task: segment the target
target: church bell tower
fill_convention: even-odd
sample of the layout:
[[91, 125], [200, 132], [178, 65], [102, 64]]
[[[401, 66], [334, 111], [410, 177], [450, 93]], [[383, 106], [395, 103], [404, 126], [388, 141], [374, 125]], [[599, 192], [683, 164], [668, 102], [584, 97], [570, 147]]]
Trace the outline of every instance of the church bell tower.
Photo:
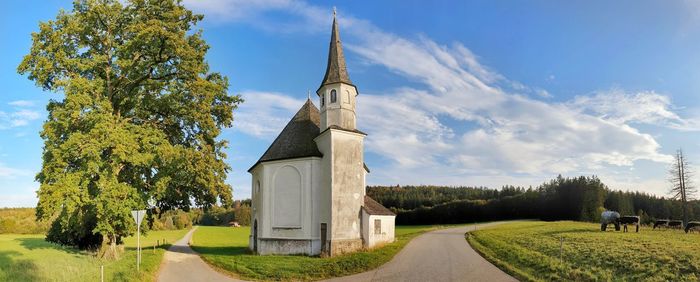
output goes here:
[[332, 27], [332, 31], [329, 49], [327, 67], [324, 78], [319, 88], [316, 92], [320, 99], [320, 130], [323, 131], [330, 127], [336, 127], [348, 130], [356, 130], [356, 118], [355, 107], [356, 97], [358, 94], [356, 86], [350, 80], [346, 67], [335, 10]]
[[365, 176], [363, 148], [364, 133], [356, 129], [356, 103], [357, 89], [350, 80], [346, 67], [335, 10], [329, 49], [327, 66], [324, 78], [317, 92], [320, 99], [320, 135], [314, 139], [322, 155], [320, 177], [320, 210], [329, 212], [320, 214], [320, 224], [327, 224], [327, 229], [320, 227], [322, 253], [333, 256], [358, 250], [363, 247], [361, 209], [364, 204], [365, 188]]

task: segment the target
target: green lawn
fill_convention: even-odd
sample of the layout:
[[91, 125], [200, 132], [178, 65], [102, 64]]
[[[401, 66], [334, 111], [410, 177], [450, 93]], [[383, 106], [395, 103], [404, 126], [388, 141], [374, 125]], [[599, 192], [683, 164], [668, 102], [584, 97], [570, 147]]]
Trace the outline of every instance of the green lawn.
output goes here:
[[213, 266], [234, 276], [257, 280], [315, 280], [348, 275], [373, 269], [387, 262], [414, 237], [426, 231], [440, 228], [440, 226], [396, 226], [396, 242], [376, 249], [330, 258], [325, 258], [302, 256], [287, 256], [269, 255], [261, 256], [248, 254], [248, 239], [250, 228], [246, 227], [237, 228], [200, 226], [194, 234], [192, 248], [199, 253], [203, 259]]
[[172, 231], [150, 231], [147, 237], [141, 236], [142, 256], [141, 273], [136, 274], [136, 250], [135, 252], [136, 238], [125, 238], [125, 252], [118, 261], [106, 261], [99, 259], [88, 253], [46, 242], [43, 235], [37, 234], [26, 235], [10, 234], [0, 234], [0, 281], [100, 281], [100, 266], [105, 265], [105, 281], [154, 281], [166, 246], [152, 250], [157, 240], [165, 239], [171, 243], [183, 237], [187, 230], [174, 230]]
[[[611, 231], [601, 232], [599, 224], [575, 222], [534, 222], [509, 223], [471, 233], [467, 239], [482, 255], [505, 271], [524, 281], [611, 281], [700, 281], [700, 234], [689, 234], [675, 230], [654, 231], [649, 227], [643, 227], [639, 233], [626, 233]], [[562, 263], [560, 263], [560, 238], [564, 238], [563, 248]]]

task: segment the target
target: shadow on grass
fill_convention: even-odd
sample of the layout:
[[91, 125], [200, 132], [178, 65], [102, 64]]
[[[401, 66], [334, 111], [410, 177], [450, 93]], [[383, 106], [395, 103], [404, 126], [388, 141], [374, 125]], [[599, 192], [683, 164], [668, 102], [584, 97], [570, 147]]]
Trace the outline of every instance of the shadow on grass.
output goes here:
[[3, 273], [7, 276], [3, 277], [0, 274], [0, 279], [2, 278], [9, 279], [6, 281], [37, 281], [43, 278], [39, 276], [39, 269], [35, 263], [30, 260], [13, 258], [13, 256], [19, 256], [20, 252], [10, 251], [0, 251], [0, 273]]
[[[192, 249], [196, 252], [203, 255], [239, 255], [252, 254], [247, 247], [233, 247], [227, 246], [215, 247], [193, 246]], [[170, 249], [170, 251], [179, 252], [179, 245]], [[184, 252], [186, 251], [181, 251]]]
[[62, 246], [61, 245], [49, 242], [42, 238], [19, 238], [14, 240], [19, 241], [21, 246], [29, 250], [48, 249], [63, 251], [72, 254], [79, 254], [85, 252], [78, 249], [70, 247]]

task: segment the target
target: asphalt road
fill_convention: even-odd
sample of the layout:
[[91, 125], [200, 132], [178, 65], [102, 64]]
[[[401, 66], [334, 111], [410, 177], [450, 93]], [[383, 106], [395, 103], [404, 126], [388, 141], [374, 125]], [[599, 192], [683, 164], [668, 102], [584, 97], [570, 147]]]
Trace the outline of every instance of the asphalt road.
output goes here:
[[[518, 281], [487, 261], [471, 248], [465, 239], [464, 234], [469, 230], [483, 228], [503, 223], [497, 222], [471, 226], [437, 230], [426, 233], [415, 238], [410, 242], [388, 263], [374, 270], [350, 276], [335, 278], [327, 281], [355, 282], [362, 281]], [[174, 244], [166, 253], [159, 274], [158, 281], [240, 281], [219, 273], [208, 265], [189, 247], [188, 243], [195, 229], [192, 229], [186, 236]]]
[[502, 271], [484, 259], [474, 250], [470, 246], [465, 239], [465, 234], [469, 229], [489, 227], [503, 222], [496, 222], [473, 226], [445, 229], [435, 231], [423, 234], [409, 242], [390, 262], [374, 270], [354, 275], [332, 279], [327, 281], [518, 281]]
[[158, 276], [158, 281], [165, 281], [169, 282], [186, 281], [190, 282], [203, 281], [223, 282], [224, 281], [241, 281], [229, 277], [216, 271], [207, 264], [190, 248], [188, 243], [197, 227], [191, 230], [181, 239], [169, 248], [164, 257]]

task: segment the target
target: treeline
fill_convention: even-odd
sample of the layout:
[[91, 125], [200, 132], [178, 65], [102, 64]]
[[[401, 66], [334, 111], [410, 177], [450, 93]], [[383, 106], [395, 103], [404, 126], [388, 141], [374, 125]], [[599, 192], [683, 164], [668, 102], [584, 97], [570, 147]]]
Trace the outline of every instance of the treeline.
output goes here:
[[[233, 206], [228, 208], [218, 206], [214, 206], [206, 210], [200, 209], [192, 209], [188, 211], [180, 210], [171, 210], [153, 213], [153, 209], [149, 211], [142, 228], [149, 230], [172, 230], [189, 228], [194, 225], [227, 226], [236, 222], [240, 225], [245, 226], [249, 225], [251, 215], [250, 200], [245, 200], [241, 201], [234, 201]], [[47, 232], [50, 227], [50, 222], [36, 221], [35, 208], [0, 208], [0, 234], [10, 233], [17, 234], [42, 234]]]
[[[514, 219], [598, 221], [601, 212], [607, 209], [618, 211], [623, 215], [639, 215], [645, 225], [656, 219], [667, 218], [682, 219], [682, 207], [680, 201], [638, 192], [613, 191], [595, 176], [587, 177], [564, 178], [560, 176], [535, 188], [506, 186], [499, 190], [482, 187], [394, 186], [368, 186], [368, 195], [397, 213], [396, 224], [442, 224]], [[700, 201], [691, 201], [689, 208], [691, 219], [700, 219]]]
[[31, 234], [44, 233], [48, 230], [50, 223], [48, 222], [40, 222], [36, 221], [35, 210], [34, 208], [0, 208], [0, 234], [8, 233], [19, 234]]

